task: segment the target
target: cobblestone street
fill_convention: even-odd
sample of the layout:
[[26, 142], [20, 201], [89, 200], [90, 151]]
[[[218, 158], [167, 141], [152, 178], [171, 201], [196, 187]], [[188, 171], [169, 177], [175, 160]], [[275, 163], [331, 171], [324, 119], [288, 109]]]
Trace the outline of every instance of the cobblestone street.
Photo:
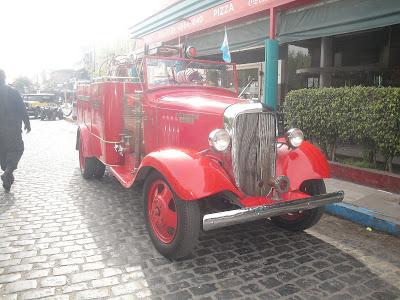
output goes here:
[[26, 150], [16, 175], [16, 181], [9, 195], [0, 190], [0, 299], [33, 299], [42, 297], [52, 299], [99, 299], [103, 298], [128, 299], [186, 299], [190, 298], [209, 299], [400, 299], [400, 239], [381, 233], [367, 231], [364, 227], [330, 216], [325, 216], [317, 226], [303, 233], [292, 233], [278, 228], [267, 222], [258, 222], [214, 231], [201, 235], [199, 244], [191, 258], [177, 262], [171, 262], [161, 256], [153, 247], [147, 234], [143, 217], [140, 189], [126, 190], [108, 173], [102, 180], [85, 180], [81, 177], [78, 165], [78, 155], [75, 149], [76, 126], [66, 121], [32, 121], [32, 132], [24, 137]]

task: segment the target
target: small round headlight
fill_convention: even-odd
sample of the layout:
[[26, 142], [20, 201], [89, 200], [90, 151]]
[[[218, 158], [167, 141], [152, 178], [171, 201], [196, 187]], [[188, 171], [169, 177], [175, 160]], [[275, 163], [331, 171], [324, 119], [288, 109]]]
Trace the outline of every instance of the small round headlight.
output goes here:
[[228, 132], [224, 129], [215, 129], [210, 133], [208, 138], [209, 144], [213, 149], [220, 152], [224, 151], [229, 148], [230, 142], [230, 136]]
[[286, 135], [289, 146], [293, 148], [297, 148], [300, 147], [300, 146], [304, 140], [304, 136], [303, 132], [299, 129], [295, 128], [289, 129]]

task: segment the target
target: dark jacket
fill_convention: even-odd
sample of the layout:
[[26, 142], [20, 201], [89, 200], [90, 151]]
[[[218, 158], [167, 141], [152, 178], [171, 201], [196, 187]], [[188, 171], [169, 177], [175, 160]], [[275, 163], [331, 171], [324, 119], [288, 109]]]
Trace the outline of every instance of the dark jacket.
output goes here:
[[24, 122], [25, 127], [30, 130], [30, 123], [28, 115], [26, 109], [25, 105], [18, 91], [6, 85], [0, 85], [0, 133], [7, 134], [20, 134], [22, 122]]

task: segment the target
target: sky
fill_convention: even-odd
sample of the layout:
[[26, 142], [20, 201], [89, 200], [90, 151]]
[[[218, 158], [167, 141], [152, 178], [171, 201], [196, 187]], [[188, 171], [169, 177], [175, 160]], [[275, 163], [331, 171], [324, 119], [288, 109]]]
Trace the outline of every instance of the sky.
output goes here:
[[0, 68], [7, 73], [7, 82], [12, 82], [17, 76], [27, 76], [33, 79], [44, 71], [48, 71], [66, 68], [77, 68], [82, 58], [83, 53], [112, 41], [129, 39], [129, 27], [157, 11], [161, 5], [165, 5], [166, 0], [96, 0], [1, 0], [0, 35]]

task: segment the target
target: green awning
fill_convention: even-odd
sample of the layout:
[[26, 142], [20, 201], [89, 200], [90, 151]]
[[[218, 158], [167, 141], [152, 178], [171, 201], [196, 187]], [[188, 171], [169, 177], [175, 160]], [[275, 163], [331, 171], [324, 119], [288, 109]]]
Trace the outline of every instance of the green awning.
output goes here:
[[[284, 43], [352, 32], [376, 28], [400, 23], [400, 0], [321, 0], [321, 1], [299, 8], [286, 11], [279, 13], [277, 23], [277, 37], [280, 43]], [[228, 38], [231, 51], [242, 49], [264, 46], [264, 40], [268, 37], [269, 27], [269, 23], [268, 18], [264, 17], [251, 22], [236, 24], [232, 26], [227, 26]], [[195, 46], [201, 56], [214, 54], [218, 53], [224, 37], [224, 27], [219, 27], [207, 33], [193, 34], [186, 38], [185, 43]]]
[[277, 34], [281, 43], [346, 33], [371, 29], [400, 23], [400, 0], [344, 0], [330, 1], [324, 0], [308, 7], [286, 11], [279, 15], [277, 27]]
[[216, 6], [227, 1], [228, 0], [182, 0], [171, 6], [144, 20], [137, 23], [130, 28], [131, 38], [138, 38], [173, 24], [183, 19], [200, 13], [208, 9]]
[[[268, 37], [269, 27], [269, 21], [265, 17], [245, 24], [231, 26], [227, 26], [227, 32], [230, 50], [232, 51], [260, 46], [264, 44], [264, 40]], [[218, 53], [223, 41], [225, 31], [224, 27], [218, 27], [220, 28], [207, 33], [191, 35], [185, 39], [185, 44], [195, 46], [200, 56], [204, 56], [212, 54]]]

